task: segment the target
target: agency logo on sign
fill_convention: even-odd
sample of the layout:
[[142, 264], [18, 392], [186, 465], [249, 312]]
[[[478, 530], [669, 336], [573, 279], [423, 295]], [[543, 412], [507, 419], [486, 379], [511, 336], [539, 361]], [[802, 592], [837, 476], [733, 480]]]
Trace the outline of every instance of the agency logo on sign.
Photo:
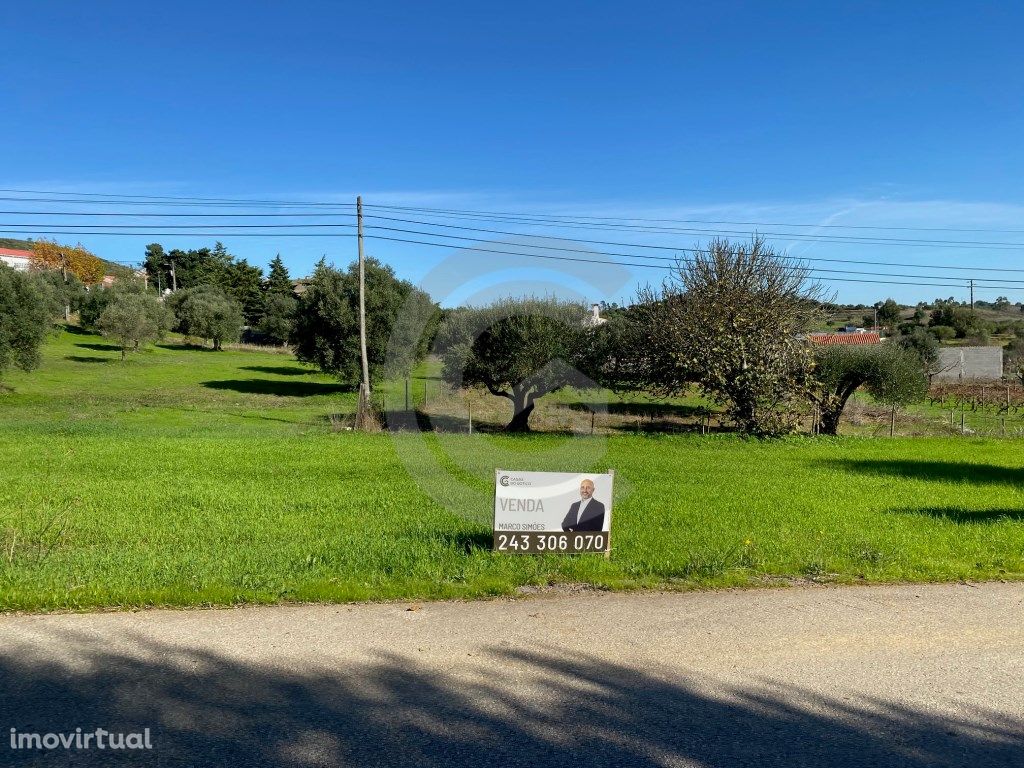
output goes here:
[[591, 473], [523, 472], [513, 474], [496, 470], [493, 536], [495, 550], [513, 553], [557, 553], [608, 552], [610, 548], [610, 531], [612, 511], [614, 473]]

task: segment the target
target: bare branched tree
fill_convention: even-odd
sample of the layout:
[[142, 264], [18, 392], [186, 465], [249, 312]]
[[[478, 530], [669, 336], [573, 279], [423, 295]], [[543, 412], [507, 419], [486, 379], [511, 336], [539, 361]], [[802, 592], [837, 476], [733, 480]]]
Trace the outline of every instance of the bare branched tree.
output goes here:
[[782, 434], [793, 429], [808, 392], [814, 366], [813, 355], [803, 335], [822, 319], [823, 305], [829, 298], [822, 286], [812, 280], [806, 264], [775, 252], [761, 237], [741, 244], [717, 239], [679, 262], [658, 296], [641, 292], [641, 299], [653, 307], [652, 348], [659, 349], [651, 366], [655, 388], [667, 394], [677, 392], [694, 380], [710, 398], [723, 405], [742, 432], [760, 435]]

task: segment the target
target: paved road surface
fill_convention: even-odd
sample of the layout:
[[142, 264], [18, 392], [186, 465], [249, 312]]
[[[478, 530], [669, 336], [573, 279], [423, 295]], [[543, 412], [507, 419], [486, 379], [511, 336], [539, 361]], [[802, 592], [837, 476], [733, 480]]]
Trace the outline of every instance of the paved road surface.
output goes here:
[[295, 766], [758, 766], [1024, 766], [1024, 585], [980, 585], [817, 588], [690, 594], [573, 594], [484, 602], [347, 606], [315, 606], [80, 615], [0, 617], [0, 740], [16, 734], [105, 730], [123, 733], [149, 728], [153, 751], [15, 750], [0, 741], [0, 765]]

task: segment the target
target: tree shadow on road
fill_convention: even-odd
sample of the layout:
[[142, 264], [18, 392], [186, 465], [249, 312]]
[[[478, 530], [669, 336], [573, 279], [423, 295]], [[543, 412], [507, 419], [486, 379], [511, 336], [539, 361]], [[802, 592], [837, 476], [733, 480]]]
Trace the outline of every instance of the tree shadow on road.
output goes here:
[[[936, 765], [1005, 766], [1015, 765], [1024, 749], [1024, 721], [985, 711], [945, 717], [888, 701], [829, 698], [762, 680], [741, 688], [727, 688], [694, 678], [656, 676], [585, 655], [566, 657], [564, 650], [513, 647], [501, 642], [472, 661], [452, 658], [432, 667], [412, 654], [386, 653], [338, 666], [329, 659], [294, 669], [283, 656], [260, 668], [180, 643], [157, 644], [138, 638], [88, 636], [33, 627], [33, 634], [52, 633], [66, 661], [42, 658], [35, 642], [0, 649], [0, 722], [23, 733], [103, 729], [125, 732], [150, 728], [156, 751], [145, 755], [94, 750], [74, 755], [74, 765], [373, 766], [520, 766], [560, 768], [567, 765], [612, 766], [828, 766], [845, 765], [923, 768]], [[10, 749], [5, 735], [0, 754], [3, 764], [66, 764], [69, 756], [61, 750], [48, 756]], [[255, 628], [255, 643], [271, 653], [272, 641]], [[128, 642], [120, 652], [108, 648], [119, 640]]]

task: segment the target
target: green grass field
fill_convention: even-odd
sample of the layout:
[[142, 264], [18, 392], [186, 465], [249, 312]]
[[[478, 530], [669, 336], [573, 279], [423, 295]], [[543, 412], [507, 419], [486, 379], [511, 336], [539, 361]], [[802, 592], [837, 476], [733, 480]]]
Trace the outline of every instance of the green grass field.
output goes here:
[[[309, 371], [285, 355], [230, 350], [218, 353], [172, 344], [149, 349], [120, 364], [117, 350], [96, 336], [66, 332], [47, 345], [41, 370], [4, 378], [14, 391], [0, 393], [0, 610], [474, 596], [513, 593], [519, 586], [582, 582], [609, 588], [760, 585], [801, 578], [844, 582], [1024, 578], [1023, 443], [1012, 440], [958, 438], [802, 438], [757, 443], [725, 435], [619, 435], [593, 437], [476, 435], [358, 434], [334, 429], [329, 415], [350, 412], [355, 397], [329, 378]], [[490, 485], [495, 467], [514, 469], [616, 470], [617, 488], [612, 556], [501, 556], [489, 550]], [[426, 473], [439, 505], [409, 473], [423, 457], [440, 457], [451, 473]], [[563, 456], [557, 467], [547, 465], [551, 451]], [[387, 396], [400, 398], [403, 385], [395, 384]]]

